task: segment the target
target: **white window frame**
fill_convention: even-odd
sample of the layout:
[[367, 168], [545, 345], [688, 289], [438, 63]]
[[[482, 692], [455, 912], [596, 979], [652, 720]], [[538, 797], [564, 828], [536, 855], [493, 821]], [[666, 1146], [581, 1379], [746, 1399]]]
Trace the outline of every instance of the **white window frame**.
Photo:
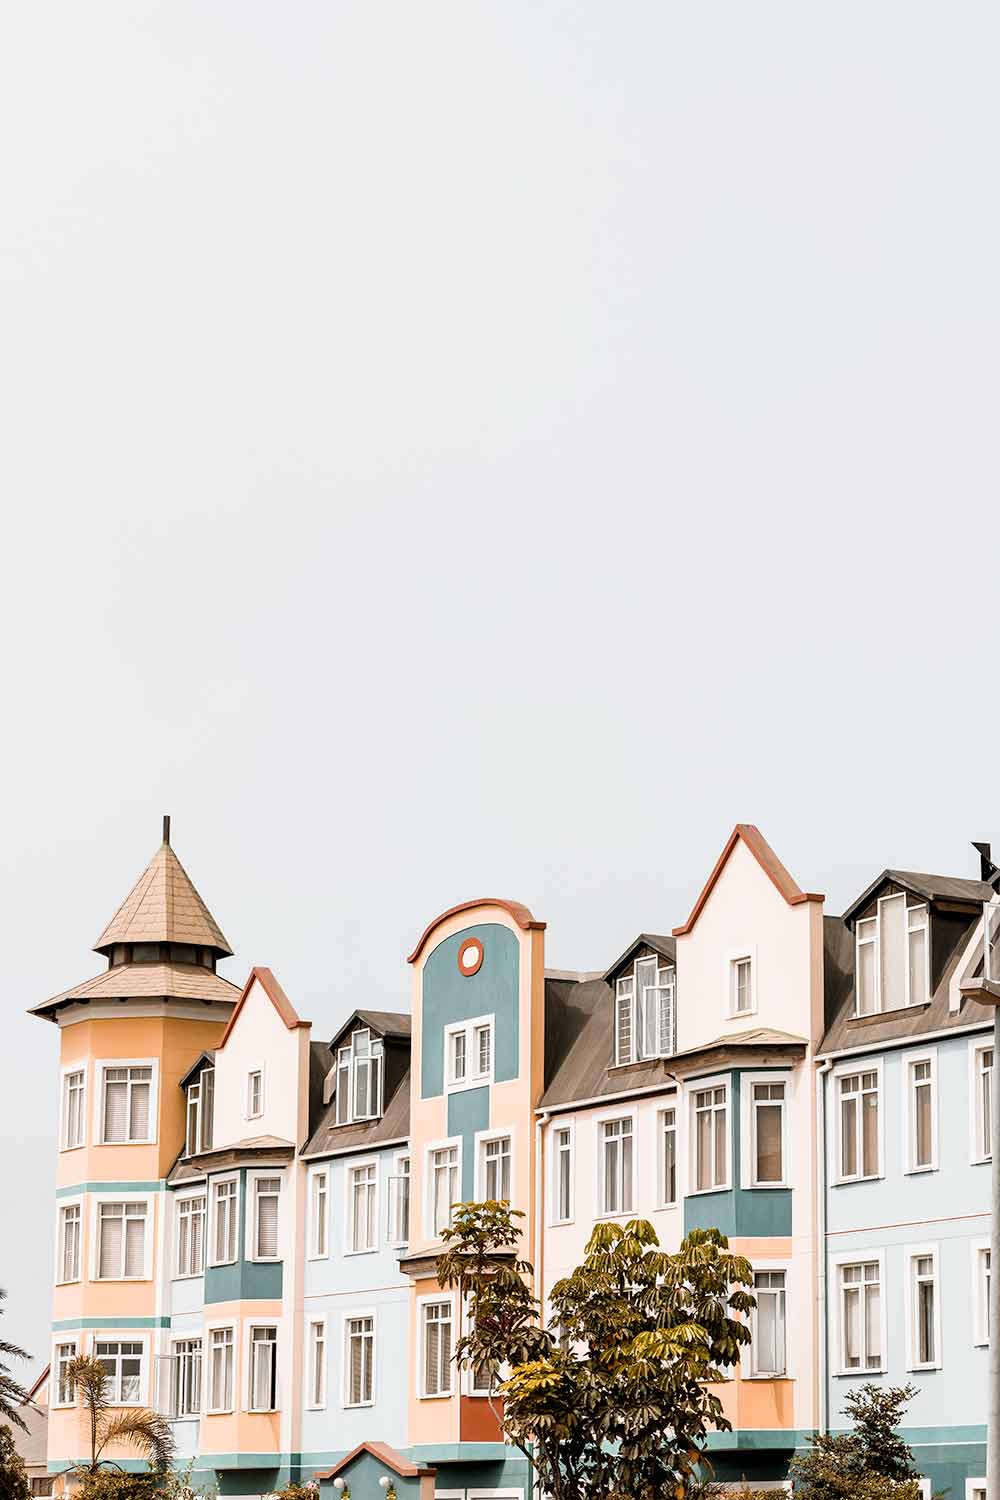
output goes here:
[[[208, 1263], [207, 1258], [209, 1231], [209, 1214], [207, 1184], [203, 1182], [196, 1187], [176, 1193], [173, 1200], [172, 1222], [173, 1226], [172, 1269], [170, 1280], [189, 1280], [201, 1278]], [[181, 1205], [188, 1202], [196, 1202], [199, 1198], [204, 1200], [202, 1234], [202, 1262], [201, 1269], [197, 1271], [181, 1271], [179, 1262], [180, 1242], [179, 1230]], [[190, 1260], [190, 1239], [189, 1241], [189, 1262]]]
[[[101, 1147], [124, 1148], [134, 1146], [158, 1144], [157, 1122], [158, 1118], [159, 1062], [156, 1057], [139, 1058], [107, 1058], [97, 1059], [94, 1064], [97, 1083], [94, 1102], [94, 1142]], [[134, 1067], [150, 1068], [148, 1121], [151, 1133], [145, 1137], [118, 1141], [105, 1141], [105, 1074], [107, 1070]]]
[[[447, 1094], [483, 1087], [493, 1083], [495, 1069], [496, 1033], [495, 1014], [489, 1014], [450, 1024], [444, 1028], [444, 1070], [445, 1090]], [[452, 1041], [455, 1036], [464, 1033], [465, 1039], [466, 1073], [462, 1080], [455, 1081], [452, 1070]], [[478, 1057], [475, 1045], [476, 1031], [486, 1026], [490, 1031], [490, 1066], [487, 1073], [480, 1073], [478, 1069]]]
[[[833, 1306], [836, 1328], [835, 1345], [837, 1353], [837, 1367], [831, 1372], [838, 1377], [864, 1380], [888, 1371], [888, 1351], [886, 1265], [884, 1249], [859, 1249], [837, 1253], [831, 1257], [830, 1264], [835, 1273]], [[860, 1266], [876, 1262], [879, 1268], [880, 1340], [880, 1365], [876, 1367], [862, 1365], [855, 1369], [848, 1368], [846, 1364], [844, 1302], [842, 1273], [844, 1267]]]
[[[412, 1207], [413, 1167], [412, 1152], [408, 1149], [394, 1153], [392, 1160], [392, 1171], [387, 1183], [387, 1243], [396, 1248], [404, 1248], [409, 1242], [409, 1224]], [[406, 1234], [401, 1239], [398, 1232], [402, 1225], [399, 1183], [407, 1181], [407, 1195]], [[401, 1171], [404, 1161], [407, 1165], [406, 1172]]]
[[[903, 1086], [903, 1112], [904, 1174], [914, 1176], [939, 1169], [939, 1090], [936, 1046], [906, 1052], [901, 1055]], [[913, 1071], [917, 1064], [930, 1064], [929, 1082], [931, 1105], [931, 1157], [929, 1163], [916, 1164], [917, 1134], [916, 1089]]]
[[[240, 1226], [241, 1196], [238, 1172], [228, 1172], [212, 1177], [208, 1185], [208, 1209], [209, 1253], [206, 1257], [206, 1266], [216, 1267], [238, 1263], [240, 1251]], [[233, 1197], [233, 1209], [235, 1216], [233, 1239], [234, 1255], [224, 1260], [216, 1258], [218, 1204], [217, 1199], [217, 1188], [226, 1183], [236, 1183], [236, 1191]], [[217, 1326], [232, 1326], [227, 1324]]]
[[[575, 1215], [575, 1179], [576, 1155], [575, 1120], [557, 1117], [551, 1122], [550, 1205], [550, 1224], [555, 1227], [573, 1223]], [[560, 1148], [557, 1143], [557, 1138], [560, 1132], [565, 1132], [568, 1138], [569, 1174], [569, 1201], [567, 1217], [559, 1217], [560, 1190], [559, 1186]]]
[[788, 1380], [794, 1378], [792, 1368], [793, 1354], [793, 1340], [790, 1336], [790, 1324], [789, 1311], [791, 1303], [791, 1290], [790, 1283], [793, 1263], [787, 1259], [769, 1261], [753, 1260], [753, 1275], [776, 1273], [784, 1275], [784, 1340], [785, 1368], [783, 1372], [757, 1372], [757, 1347], [756, 1308], [751, 1313], [749, 1318], [752, 1336], [749, 1352], [748, 1369], [744, 1372], [741, 1365], [741, 1376], [744, 1380], [765, 1381]]
[[[214, 1110], [215, 1064], [205, 1064], [185, 1088], [185, 1138], [183, 1154], [186, 1158], [211, 1150], [214, 1133]], [[209, 1121], [210, 1128], [206, 1130], [206, 1104], [208, 1079], [211, 1079], [211, 1095], [212, 1105]], [[196, 1117], [196, 1126], [191, 1140], [191, 1122], [192, 1106]], [[191, 1097], [196, 1088], [197, 1097]], [[193, 1144], [194, 1150], [188, 1150]]]
[[64, 1401], [59, 1399], [60, 1385], [59, 1358], [59, 1350], [64, 1347], [73, 1349], [70, 1359], [78, 1358], [81, 1350], [81, 1338], [74, 1334], [58, 1333], [52, 1339], [50, 1362], [49, 1397], [49, 1406], [54, 1409], [65, 1410], [72, 1409], [77, 1404], [75, 1389], [72, 1400]]
[[[342, 1407], [347, 1410], [371, 1407], [375, 1405], [377, 1397], [377, 1316], [375, 1308], [364, 1308], [345, 1311], [342, 1315], [342, 1325], [341, 1344], [343, 1363]], [[359, 1319], [371, 1319], [371, 1399], [354, 1402], [350, 1400], [351, 1370], [350, 1347], [350, 1322]]]
[[[376, 1035], [367, 1026], [358, 1026], [349, 1034], [348, 1039], [336, 1048], [333, 1067], [335, 1083], [335, 1120], [337, 1126], [380, 1119], [384, 1111], [386, 1054], [384, 1038]], [[356, 1072], [361, 1061], [369, 1068], [368, 1103], [371, 1107], [368, 1113], [356, 1114], [357, 1090]], [[363, 1035], [367, 1037], [368, 1052], [366, 1058], [359, 1057], [355, 1039]], [[346, 1074], [346, 1102], [340, 1090]], [[372, 1081], [377, 1071], [377, 1089]], [[346, 1053], [346, 1062], [341, 1060]]]
[[[244, 1117], [248, 1121], [262, 1118], [265, 1112], [265, 1091], [266, 1087], [265, 1078], [266, 1071], [264, 1063], [259, 1063], [246, 1071], [244, 1090]], [[259, 1078], [259, 1106], [256, 1110], [252, 1110], [253, 1078]]]
[[[308, 1260], [329, 1260], [330, 1252], [332, 1165], [328, 1163], [321, 1166], [311, 1167], [308, 1174]], [[320, 1215], [317, 1205], [320, 1181], [324, 1184], [323, 1193], [323, 1207]], [[322, 1248], [318, 1242], [320, 1228], [323, 1234]]]
[[433, 1156], [436, 1151], [457, 1147], [456, 1168], [457, 1174], [458, 1198], [454, 1201], [461, 1202], [463, 1174], [463, 1139], [460, 1135], [429, 1142], [424, 1149], [424, 1170], [423, 1211], [425, 1238], [432, 1242], [437, 1242], [440, 1237], [434, 1223], [434, 1173]]
[[[657, 1110], [656, 1117], [657, 1147], [657, 1188], [656, 1207], [660, 1210], [674, 1209], [679, 1205], [682, 1196], [681, 1185], [681, 1154], [680, 1147], [681, 1131], [680, 1127], [681, 1107], [679, 1096], [674, 1104], [665, 1106]], [[674, 1163], [675, 1191], [672, 1199], [668, 1199], [665, 1194], [666, 1146], [665, 1136], [668, 1128], [674, 1133]], [[672, 1116], [672, 1124], [668, 1126], [667, 1115]]]
[[[840, 1185], [881, 1180], [885, 1175], [885, 1132], [886, 1104], [883, 1061], [881, 1056], [873, 1058], [853, 1058], [836, 1066], [833, 1071], [834, 1119], [833, 1143], [836, 1171], [835, 1182]], [[859, 1104], [856, 1115], [858, 1174], [846, 1176], [843, 1170], [843, 1142], [840, 1080], [844, 1078], [874, 1072], [877, 1076], [877, 1119], [876, 1142], [878, 1158], [876, 1174], [864, 1174], [863, 1129], [863, 1110], [860, 1103], [864, 1091], [858, 1093]]]
[[[614, 1219], [627, 1220], [637, 1217], [637, 1184], [638, 1130], [637, 1111], [633, 1109], [603, 1113], [594, 1119], [595, 1137], [595, 1219], [606, 1220]], [[631, 1207], [611, 1212], [603, 1207], [606, 1201], [605, 1159], [605, 1142], [604, 1127], [609, 1124], [626, 1120], [631, 1122], [632, 1161], [631, 1166]]]
[[[65, 1285], [76, 1284], [82, 1279], [85, 1262], [84, 1257], [84, 1233], [85, 1199], [81, 1194], [58, 1199], [57, 1204], [54, 1285]], [[62, 1276], [65, 1228], [64, 1216], [67, 1210], [75, 1207], [77, 1211], [78, 1238], [76, 1258], [76, 1275], [68, 1278]]]
[[[239, 1322], [232, 1320], [223, 1320], [206, 1324], [203, 1331], [203, 1387], [202, 1416], [226, 1415], [235, 1413], [238, 1405], [239, 1385]], [[212, 1334], [226, 1331], [230, 1332], [232, 1336], [229, 1346], [232, 1356], [231, 1401], [228, 1406], [219, 1406], [214, 1403], [212, 1347]]]
[[[265, 1315], [259, 1317], [247, 1316], [242, 1323], [243, 1361], [244, 1376], [243, 1385], [243, 1411], [254, 1414], [267, 1414], [280, 1411], [282, 1394], [279, 1379], [279, 1348], [282, 1342], [282, 1322], [280, 1317]], [[253, 1346], [255, 1342], [270, 1344], [270, 1340], [254, 1341], [253, 1336], [254, 1329], [275, 1329], [274, 1348], [274, 1404], [270, 1407], [257, 1407], [253, 1405], [254, 1372], [253, 1357]]]
[[[456, 1298], [454, 1293], [445, 1292], [417, 1296], [417, 1322], [415, 1388], [417, 1399], [425, 1401], [450, 1400], [456, 1393], [454, 1354], [459, 1335], [457, 1317]], [[446, 1303], [451, 1307], [451, 1322], [450, 1357], [448, 1362], [449, 1384], [446, 1390], [430, 1393], [425, 1390], [424, 1375], [426, 1366], [425, 1351], [426, 1326], [424, 1308], [431, 1304], [437, 1305]]]
[[[88, 1109], [88, 1082], [89, 1066], [87, 1060], [80, 1060], [62, 1067], [60, 1075], [59, 1130], [60, 1152], [71, 1151], [84, 1148], [87, 1143]], [[68, 1079], [78, 1074], [82, 1076], [82, 1083], [79, 1118], [80, 1128], [80, 1139], [71, 1144], [67, 1142], [68, 1116]]]
[[475, 1199], [479, 1202], [486, 1201], [486, 1147], [488, 1143], [508, 1139], [510, 1148], [510, 1192], [509, 1203], [512, 1208], [516, 1206], [516, 1134], [514, 1126], [502, 1128], [493, 1128], [476, 1132], [474, 1138], [475, 1160]]
[[[790, 1161], [791, 1132], [789, 1127], [791, 1094], [793, 1079], [792, 1072], [774, 1071], [761, 1071], [740, 1074], [741, 1130], [741, 1188], [752, 1191], [787, 1189], [793, 1180]], [[756, 1132], [756, 1109], [753, 1095], [755, 1085], [783, 1085], [784, 1096], [781, 1102], [781, 1129], [782, 1175], [779, 1181], [757, 1182], [756, 1177], [757, 1147]], [[764, 1101], [764, 1107], [774, 1107], [777, 1101]]]
[[[91, 1197], [90, 1247], [90, 1280], [107, 1285], [128, 1282], [150, 1281], [153, 1261], [153, 1245], [157, 1227], [154, 1215], [154, 1197], [142, 1193], [128, 1192], [105, 1192]], [[144, 1204], [145, 1211], [145, 1224], [143, 1240], [143, 1275], [132, 1277], [111, 1277], [103, 1278], [99, 1276], [101, 1240], [100, 1228], [102, 1204], [119, 1202]], [[123, 1223], [122, 1251], [123, 1265], [126, 1252], [126, 1237]]]
[[[306, 1388], [304, 1405], [307, 1410], [324, 1410], [327, 1405], [327, 1389], [329, 1356], [328, 1335], [328, 1319], [324, 1316], [310, 1316], [307, 1320], [306, 1355], [305, 1362], [305, 1380]], [[314, 1332], [321, 1329], [322, 1359], [319, 1366], [320, 1382], [320, 1393], [317, 1399], [315, 1382], [317, 1343]]]
[[[970, 1243], [970, 1278], [973, 1336], [973, 1347], [989, 1347], [989, 1325], [988, 1282], [984, 1274], [985, 1268], [985, 1255], [991, 1255], [991, 1242], [989, 1236], [974, 1238]], [[991, 1265], [989, 1274], [992, 1279], [993, 1270]]]
[[[942, 1368], [942, 1340], [941, 1287], [939, 1245], [935, 1244], [907, 1245], [904, 1250], [906, 1312], [906, 1354], [908, 1371], [923, 1372]], [[922, 1363], [918, 1360], [917, 1293], [916, 1262], [923, 1257], [932, 1260], [933, 1273], [932, 1277], [934, 1304], [934, 1360]]]
[[[147, 1407], [149, 1403], [150, 1375], [150, 1340], [148, 1334], [117, 1328], [96, 1329], [91, 1333], [89, 1355], [95, 1359], [100, 1358], [97, 1351], [98, 1343], [137, 1344], [141, 1345], [139, 1383], [139, 1392], [135, 1399], [127, 1402], [112, 1400], [111, 1405], [117, 1410], [130, 1410]], [[118, 1354], [118, 1359], [135, 1357]]]
[[[695, 1196], [730, 1191], [733, 1186], [733, 1121], [732, 1116], [733, 1094], [731, 1074], [727, 1073], [685, 1081], [685, 1114], [689, 1145], [687, 1166], [689, 1177], [686, 1196]], [[726, 1139], [724, 1155], [726, 1174], [723, 1182], [702, 1189], [697, 1188], [697, 1151], [696, 1096], [700, 1093], [719, 1088], [725, 1089]]]
[[[344, 1215], [345, 1233], [343, 1250], [344, 1256], [355, 1256], [375, 1253], [379, 1246], [379, 1215], [380, 1189], [379, 1158], [375, 1155], [357, 1159], [348, 1158], [345, 1164], [345, 1210]], [[354, 1187], [354, 1176], [356, 1172], [374, 1168], [374, 1207], [369, 1219], [369, 1243], [359, 1248], [354, 1248], [355, 1228]]]
[[[728, 1019], [739, 1019], [756, 1014], [758, 1006], [757, 950], [755, 944], [748, 944], [730, 950], [728, 965]], [[740, 1008], [737, 1003], [739, 966], [745, 963], [749, 965], [749, 1004]]]
[[[268, 1264], [280, 1263], [284, 1257], [284, 1227], [285, 1213], [283, 1209], [283, 1201], [285, 1197], [285, 1186], [283, 1170], [278, 1166], [273, 1170], [255, 1168], [246, 1172], [246, 1194], [244, 1259], [249, 1262]], [[277, 1180], [279, 1184], [276, 1235], [276, 1254], [271, 1256], [257, 1254], [257, 1210], [258, 1200], [257, 1183], [262, 1180]], [[237, 1192], [237, 1205], [239, 1201], [239, 1192]]]
[[975, 1478], [966, 1478], [965, 1485], [965, 1500], [977, 1500], [977, 1496], [980, 1492], [985, 1499], [987, 1492], [987, 1482], [985, 1477]]
[[[613, 998], [613, 1067], [624, 1067], [638, 1062], [673, 1056], [676, 1051], [677, 1023], [677, 978], [676, 963], [657, 953], [648, 952], [643, 956], [636, 955], [629, 968], [615, 979]], [[669, 1019], [669, 1045], [665, 1051], [660, 1045], [660, 1017], [657, 1015], [657, 1049], [650, 1053], [645, 1047], [646, 990], [654, 990], [658, 996], [661, 990], [670, 990]], [[623, 1055], [621, 1036], [621, 1006], [624, 1001], [628, 1007], [630, 1036], [627, 1055]], [[638, 965], [654, 963], [656, 968], [656, 984], [639, 987]], [[623, 985], [628, 987], [627, 993], [621, 989]]]
[[[985, 1150], [986, 1145], [993, 1143], [985, 1141], [981, 1127], [983, 1120], [983, 1112], [980, 1094], [980, 1055], [987, 1051], [993, 1052], [993, 1042], [992, 1033], [970, 1037], [968, 1044], [969, 1060], [969, 1114], [970, 1136], [970, 1161], [974, 1166], [992, 1161], [992, 1153]], [[996, 1088], [997, 1059], [994, 1055], [992, 1070], [991, 1087]]]
[[[875, 912], [866, 917], [858, 917], [855, 922], [855, 1016], [884, 1014], [882, 987], [881, 964], [883, 926], [882, 911], [884, 905], [892, 901], [903, 900], [905, 919], [903, 966], [904, 988], [904, 1009], [929, 1003], [931, 976], [931, 931], [928, 902], [908, 902], [906, 892], [898, 891], [877, 898]], [[909, 939], [911, 931], [926, 931], [925, 954], [925, 966], [927, 978], [927, 992], [916, 998], [911, 995], [909, 949]], [[860, 988], [858, 978], [860, 971], [860, 950], [861, 946], [872, 946], [874, 950], [873, 972], [874, 976], [874, 1006], [871, 1012], [860, 1011]], [[861, 938], [858, 930], [861, 923], [875, 921], [874, 935]], [[911, 924], [911, 916], [919, 917], [923, 918]]]
[[[179, 1331], [171, 1335], [169, 1344], [170, 1352], [169, 1401], [160, 1405], [168, 1406], [172, 1421], [199, 1421], [204, 1409], [205, 1385], [204, 1340], [200, 1330]], [[201, 1344], [199, 1379], [199, 1404], [196, 1410], [182, 1413], [177, 1410], [178, 1403], [175, 1399], [179, 1377], [179, 1361], [182, 1356], [177, 1353], [177, 1346], [183, 1343], [189, 1343], [196, 1340]]]

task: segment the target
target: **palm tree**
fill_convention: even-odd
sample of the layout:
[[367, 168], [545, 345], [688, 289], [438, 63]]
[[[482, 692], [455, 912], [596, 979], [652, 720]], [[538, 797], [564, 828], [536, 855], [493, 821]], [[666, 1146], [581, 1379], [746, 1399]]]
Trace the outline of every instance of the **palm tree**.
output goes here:
[[88, 1356], [80, 1356], [70, 1362], [66, 1372], [71, 1385], [80, 1395], [89, 1420], [90, 1434], [90, 1460], [78, 1466], [78, 1475], [96, 1474], [107, 1460], [102, 1457], [106, 1449], [113, 1442], [129, 1443], [154, 1470], [162, 1472], [169, 1468], [174, 1455], [174, 1438], [167, 1419], [150, 1409], [129, 1409], [116, 1411], [110, 1398], [107, 1373], [99, 1360]]
[[[12, 1423], [24, 1431], [28, 1430], [27, 1425], [17, 1409], [28, 1400], [28, 1394], [25, 1388], [14, 1379], [6, 1362], [7, 1358], [25, 1361], [30, 1360], [31, 1356], [17, 1346], [5, 1340], [0, 1339], [0, 1418]], [[0, 1302], [6, 1300], [7, 1292], [0, 1288]], [[6, 1310], [0, 1307], [0, 1315]]]

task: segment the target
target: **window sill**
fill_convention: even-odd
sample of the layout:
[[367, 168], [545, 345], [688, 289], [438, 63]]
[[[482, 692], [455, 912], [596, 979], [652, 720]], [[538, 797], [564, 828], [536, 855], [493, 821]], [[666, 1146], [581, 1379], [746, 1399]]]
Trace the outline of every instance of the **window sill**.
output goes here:
[[833, 1372], [834, 1379], [867, 1379], [880, 1377], [886, 1375], [888, 1371], [884, 1366], [876, 1369], [871, 1368], [863, 1370], [838, 1370]]
[[919, 1166], [914, 1166], [904, 1169], [904, 1175], [909, 1176], [922, 1176], [939, 1170], [939, 1164], [935, 1163]]
[[941, 1362], [936, 1362], [931, 1364], [915, 1365], [907, 1367], [907, 1373], [914, 1373], [921, 1374], [934, 1373], [939, 1371], [943, 1368]]
[[170, 1277], [171, 1281], [194, 1281], [203, 1279], [204, 1271], [188, 1273], [177, 1273]]
[[627, 1220], [631, 1219], [635, 1217], [635, 1211], [631, 1209], [619, 1211], [604, 1211], [595, 1213], [595, 1220], [600, 1221]]
[[91, 1278], [95, 1284], [103, 1285], [112, 1284], [135, 1283], [148, 1282], [153, 1279], [148, 1276], [145, 1275], [136, 1277], [96, 1277]]
[[420, 1394], [417, 1399], [423, 1401], [440, 1401], [452, 1399], [453, 1393], [449, 1391], [432, 1394]]
[[663, 1212], [676, 1211], [680, 1206], [678, 1199], [668, 1203], [660, 1203], [656, 1205], [655, 1212]]
[[343, 1402], [343, 1410], [370, 1409], [375, 1405], [374, 1400], [369, 1401], [355, 1402]]
[[732, 1191], [732, 1186], [729, 1182], [702, 1189], [691, 1189], [684, 1197], [705, 1196], [723, 1192]]
[[731, 1020], [740, 1020], [755, 1016], [758, 1012], [756, 1007], [735, 1011], [731, 1011], [728, 1018]]
[[314, 1253], [310, 1253], [307, 1257], [307, 1262], [322, 1262], [330, 1259], [330, 1255], [329, 1252], [318, 1252]]
[[879, 1173], [871, 1175], [848, 1178], [839, 1178], [832, 1183], [832, 1187], [848, 1187], [866, 1183], [871, 1183], [884, 1180], [884, 1173], [880, 1172]]
[[377, 1246], [371, 1246], [359, 1249], [343, 1250], [344, 1257], [351, 1257], [374, 1254], [377, 1253]]
[[235, 1408], [229, 1408], [227, 1409], [214, 1409], [209, 1411], [204, 1414], [205, 1418], [228, 1416], [233, 1416]]
[[82, 1279], [78, 1276], [70, 1278], [55, 1281], [54, 1285], [60, 1286], [78, 1285]]
[[208, 1264], [207, 1269], [222, 1269], [227, 1267], [236, 1265], [239, 1261], [235, 1257], [231, 1260], [219, 1262], [213, 1261]]
[[778, 1190], [790, 1191], [790, 1184], [786, 1181], [778, 1182], [756, 1183], [742, 1184], [742, 1190], [752, 1192]]
[[553, 1229], [568, 1227], [572, 1226], [575, 1222], [575, 1218], [567, 1218], [569, 1219], [554, 1220], [549, 1222], [549, 1227]]
[[782, 1374], [748, 1374], [741, 1377], [744, 1382], [763, 1383], [793, 1383], [794, 1378], [786, 1373]]
[[251, 1256], [244, 1257], [246, 1264], [274, 1265], [283, 1263], [283, 1257], [279, 1256], [271, 1257]]
[[150, 1146], [158, 1144], [155, 1140], [145, 1139], [141, 1140], [117, 1141], [111, 1141], [101, 1140], [94, 1144], [99, 1147], [115, 1147], [117, 1148], [135, 1146]]
[[82, 1150], [86, 1143], [83, 1141], [71, 1146], [67, 1145], [59, 1147], [59, 1154], [65, 1154], [77, 1150]]
[[489, 1086], [493, 1083], [493, 1077], [484, 1075], [459, 1082], [447, 1082], [445, 1090], [446, 1094], [456, 1093]]
[[882, 1010], [867, 1014], [848, 1017], [846, 1023], [850, 1027], [861, 1027], [878, 1024], [884, 1021], [894, 1021], [911, 1014], [920, 1013], [929, 1009], [931, 1002], [928, 1000], [901, 1007], [895, 1007], [890, 1010]]

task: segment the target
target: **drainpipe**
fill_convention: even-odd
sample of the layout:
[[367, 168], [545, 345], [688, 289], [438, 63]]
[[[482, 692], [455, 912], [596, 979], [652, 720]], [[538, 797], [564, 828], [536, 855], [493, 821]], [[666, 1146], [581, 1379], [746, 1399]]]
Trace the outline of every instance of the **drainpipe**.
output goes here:
[[[550, 1112], [546, 1109], [536, 1119], [535, 1143], [534, 1240], [533, 1252], [534, 1282], [538, 1294], [540, 1319], [543, 1326], [546, 1322], [544, 1300], [544, 1223], [543, 1219], [544, 1203], [544, 1129], [550, 1119]], [[538, 1499], [542, 1500], [541, 1481], [536, 1468], [531, 1486]]]
[[818, 1342], [817, 1356], [818, 1374], [820, 1431], [825, 1434], [829, 1431], [828, 1331], [827, 1238], [827, 1173], [826, 1080], [833, 1066], [832, 1060], [827, 1059], [818, 1069], [816, 1075], [816, 1183]]

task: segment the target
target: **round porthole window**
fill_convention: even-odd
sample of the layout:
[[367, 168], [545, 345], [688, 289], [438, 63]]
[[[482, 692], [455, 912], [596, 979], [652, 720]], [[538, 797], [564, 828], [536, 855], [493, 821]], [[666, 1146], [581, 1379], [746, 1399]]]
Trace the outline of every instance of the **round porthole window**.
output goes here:
[[464, 941], [459, 948], [457, 961], [460, 972], [467, 977], [474, 975], [482, 965], [484, 955], [482, 943], [477, 938], [471, 938]]

